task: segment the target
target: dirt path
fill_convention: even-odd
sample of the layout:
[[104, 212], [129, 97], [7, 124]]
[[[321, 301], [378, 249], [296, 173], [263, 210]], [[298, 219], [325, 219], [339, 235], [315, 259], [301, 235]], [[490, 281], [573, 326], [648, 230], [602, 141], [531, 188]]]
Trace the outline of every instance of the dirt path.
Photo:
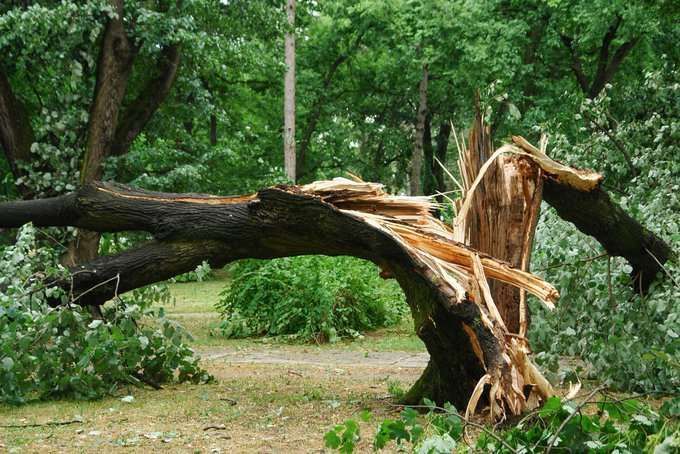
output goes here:
[[202, 349], [197, 352], [204, 360], [212, 362], [222, 362], [230, 364], [261, 364], [284, 365], [329, 366], [390, 368], [425, 368], [430, 356], [425, 352], [420, 353], [395, 351], [367, 352], [325, 348], [321, 349], [309, 349], [270, 347], [239, 349], [209, 347]]

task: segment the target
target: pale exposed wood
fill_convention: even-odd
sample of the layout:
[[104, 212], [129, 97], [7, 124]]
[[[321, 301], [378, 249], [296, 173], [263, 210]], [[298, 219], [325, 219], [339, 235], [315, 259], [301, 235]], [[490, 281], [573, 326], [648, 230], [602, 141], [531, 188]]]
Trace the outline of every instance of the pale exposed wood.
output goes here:
[[534, 146], [521, 136], [512, 136], [512, 142], [521, 150], [518, 150], [510, 145], [500, 148], [505, 151], [517, 153], [519, 151], [523, 151], [529, 155], [548, 175], [554, 178], [559, 182], [581, 191], [590, 191], [598, 187], [603, 179], [601, 174], [588, 170], [576, 169], [562, 164], [548, 157], [545, 153]]

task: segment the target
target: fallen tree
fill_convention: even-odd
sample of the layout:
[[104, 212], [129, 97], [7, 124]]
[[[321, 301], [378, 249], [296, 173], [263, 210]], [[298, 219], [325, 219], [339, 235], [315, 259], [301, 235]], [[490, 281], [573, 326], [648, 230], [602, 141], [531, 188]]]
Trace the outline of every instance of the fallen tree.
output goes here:
[[469, 288], [469, 282], [487, 281], [485, 276], [519, 286], [552, 306], [558, 291], [540, 279], [454, 241], [452, 230], [431, 216], [432, 203], [426, 198], [388, 196], [378, 184], [336, 180], [301, 186], [283, 186], [265, 189], [253, 195], [238, 197], [218, 197], [199, 195], [154, 193], [109, 183], [92, 183], [73, 193], [51, 199], [11, 202], [0, 205], [2, 227], [17, 227], [27, 222], [40, 226], [73, 226], [100, 232], [136, 230], [150, 232], [156, 240], [117, 255], [101, 257], [75, 268], [69, 280], [56, 283], [72, 293], [70, 299], [80, 304], [99, 305], [120, 293], [192, 270], [205, 259], [215, 267], [245, 257], [268, 258], [306, 254], [351, 255], [372, 261], [397, 279], [404, 291], [414, 317], [417, 332], [426, 345], [438, 372], [436, 394], [427, 396], [441, 402], [449, 401], [463, 408], [469, 401], [481, 378], [499, 390], [496, 406], [498, 416], [506, 409], [515, 415], [527, 407], [524, 386], [537, 384], [529, 394], [541, 399], [550, 394], [549, 388], [518, 343], [511, 343], [499, 330], [499, 319], [484, 301], [477, 287]]
[[[588, 192], [598, 189], [601, 176], [592, 172], [578, 171], [557, 163], [519, 137], [514, 142], [479, 160], [465, 180], [465, 198], [457, 203], [458, 215], [452, 229], [430, 215], [435, 207], [430, 198], [390, 196], [378, 184], [339, 179], [300, 186], [280, 186], [264, 189], [252, 195], [232, 197], [148, 192], [113, 183], [91, 183], [72, 193], [48, 199], [0, 203], [0, 228], [18, 227], [30, 221], [39, 226], [72, 226], [98, 232], [143, 231], [150, 233], [155, 240], [116, 255], [100, 257], [71, 269], [71, 278], [51, 283], [68, 291], [69, 301], [84, 305], [99, 306], [118, 294], [190, 271], [206, 259], [215, 268], [242, 258], [271, 258], [308, 254], [349, 255], [372, 261], [400, 283], [411, 309], [417, 333], [430, 352], [431, 360], [422, 377], [407, 394], [407, 401], [416, 402], [426, 397], [473, 411], [481, 400], [489, 405], [491, 416], [500, 420], [508, 413], [518, 414], [552, 394], [551, 387], [528, 358], [529, 348], [526, 338], [526, 304], [514, 304], [514, 297], [503, 300], [503, 309], [518, 320], [514, 327], [493, 300], [499, 293], [491, 288], [488, 279], [505, 284], [536, 296], [550, 308], [558, 298], [557, 290], [526, 270], [542, 183], [568, 187], [573, 191]], [[509, 263], [464, 244], [474, 236], [480, 216], [471, 207], [488, 168], [503, 154], [513, 159], [498, 162], [518, 168], [515, 191], [532, 187], [531, 196], [518, 205], [522, 214], [519, 230], [521, 251]], [[526, 185], [526, 175], [530, 175], [533, 183]], [[509, 234], [497, 229], [493, 235]]]

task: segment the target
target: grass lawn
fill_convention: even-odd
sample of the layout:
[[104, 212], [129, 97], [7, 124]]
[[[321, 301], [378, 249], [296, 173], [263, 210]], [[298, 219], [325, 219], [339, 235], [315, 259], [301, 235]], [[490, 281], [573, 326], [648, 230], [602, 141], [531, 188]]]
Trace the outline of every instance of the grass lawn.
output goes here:
[[[360, 339], [323, 345], [290, 345], [271, 339], [228, 339], [211, 333], [219, 324], [219, 317], [214, 305], [224, 287], [229, 284], [228, 274], [220, 270], [213, 279], [206, 282], [169, 284], [176, 303], [165, 308], [169, 318], [176, 320], [192, 334], [197, 352], [206, 354], [203, 364], [217, 379], [216, 383], [205, 385], [182, 384], [164, 386], [163, 390], [129, 387], [110, 397], [91, 402], [65, 400], [33, 403], [19, 407], [0, 406], [0, 426], [20, 426], [16, 427], [0, 427], [0, 452], [183, 452], [209, 453], [254, 452], [319, 452], [323, 447], [323, 436], [332, 426], [358, 414], [364, 408], [370, 409], [378, 420], [396, 416], [398, 409], [390, 404], [388, 389], [407, 389], [421, 374], [420, 367], [401, 367], [397, 362], [361, 364], [373, 352], [400, 358], [424, 352], [424, 345], [415, 335], [409, 319], [399, 325], [369, 333]], [[278, 364], [234, 362], [233, 352], [271, 352], [292, 359], [291, 363]], [[362, 423], [362, 440], [359, 452], [369, 452], [376, 423]], [[295, 359], [309, 356], [322, 361], [309, 363], [295, 363]], [[207, 354], [225, 351], [233, 356], [208, 359]], [[120, 400], [129, 395], [135, 397], [130, 403]], [[361, 359], [349, 365], [347, 357]]]

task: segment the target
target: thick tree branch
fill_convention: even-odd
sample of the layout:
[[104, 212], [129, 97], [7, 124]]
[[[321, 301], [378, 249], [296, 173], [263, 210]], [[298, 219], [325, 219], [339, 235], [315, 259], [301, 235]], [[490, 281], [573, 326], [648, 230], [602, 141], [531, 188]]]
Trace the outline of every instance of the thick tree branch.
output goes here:
[[[144, 230], [153, 234], [156, 241], [117, 255], [101, 257], [74, 268], [71, 280], [56, 283], [73, 294], [79, 304], [100, 305], [116, 294], [188, 271], [205, 259], [218, 266], [240, 258], [272, 258], [307, 254], [350, 255], [372, 261], [395, 277], [404, 291], [414, 317], [417, 333], [427, 345], [432, 359], [427, 378], [434, 378], [435, 387], [415, 389], [408, 397], [414, 399], [425, 396], [440, 402], [449, 401], [463, 409], [481, 377], [495, 384], [501, 393], [493, 395], [502, 416], [504, 408], [513, 414], [521, 412], [528, 403], [521, 391], [533, 368], [526, 358], [524, 344], [509, 342], [501, 332], [496, 318], [481, 301], [477, 289], [473, 300], [464, 287], [469, 281], [460, 274], [478, 265], [491, 278], [508, 280], [553, 301], [557, 295], [553, 288], [539, 279], [456, 243], [448, 229], [428, 215], [432, 206], [421, 199], [387, 196], [377, 184], [334, 181], [301, 186], [267, 188], [251, 196], [223, 197], [187, 194], [168, 194], [137, 190], [114, 184], [90, 184], [74, 193], [50, 199], [0, 203], [0, 227], [15, 227], [30, 221], [38, 225], [69, 225], [96, 231]], [[549, 387], [538, 391], [543, 399], [550, 393]]]
[[560, 217], [572, 223], [582, 232], [594, 237], [611, 256], [620, 256], [625, 258], [633, 268], [631, 274], [634, 290], [644, 293], [648, 290], [650, 285], [662, 271], [662, 265], [673, 256], [670, 247], [660, 238], [644, 227], [615, 203], [603, 189], [599, 187], [591, 191], [581, 191], [547, 178], [544, 187], [544, 198], [557, 212]]
[[137, 47], [130, 41], [125, 30], [123, 20], [123, 0], [110, 0], [118, 17], [109, 20], [102, 39], [97, 68], [97, 75], [92, 106], [91, 107], [86, 147], [81, 170], [81, 182], [87, 183], [100, 178], [103, 171], [103, 161], [110, 154], [118, 124], [119, 113], [125, 94], [134, 59], [138, 51]]
[[153, 115], [169, 94], [176, 79], [180, 63], [181, 51], [178, 43], [164, 47], [156, 64], [158, 71], [157, 75], [148, 80], [138, 95], [126, 109], [120, 118], [110, 153], [115, 156], [126, 154], [129, 150], [134, 140], [149, 122]]

